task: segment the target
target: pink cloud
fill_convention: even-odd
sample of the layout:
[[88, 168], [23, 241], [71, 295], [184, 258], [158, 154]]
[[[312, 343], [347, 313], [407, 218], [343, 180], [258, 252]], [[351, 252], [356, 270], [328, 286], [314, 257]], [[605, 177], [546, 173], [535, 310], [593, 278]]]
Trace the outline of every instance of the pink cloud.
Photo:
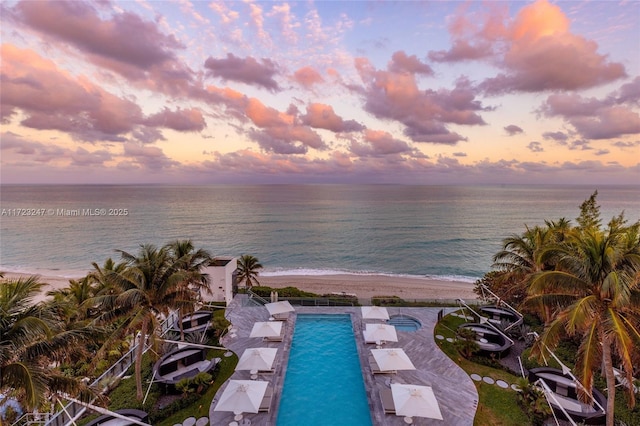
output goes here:
[[397, 73], [404, 73], [428, 75], [433, 75], [434, 73], [430, 66], [428, 64], [424, 63], [417, 59], [416, 55], [409, 56], [403, 51], [397, 51], [392, 55], [392, 59], [388, 67], [389, 71]]
[[132, 142], [127, 142], [123, 144], [125, 158], [130, 156], [132, 164], [136, 164], [141, 167], [153, 170], [168, 169], [179, 165], [180, 163], [167, 157], [164, 153], [161, 148], [154, 146], [144, 145]]
[[561, 144], [566, 144], [566, 143], [568, 139], [568, 135], [563, 132], [558, 131], [556, 132], [546, 132], [542, 134], [545, 139], [549, 139]]
[[172, 111], [165, 107], [161, 112], [150, 116], [145, 120], [145, 123], [153, 127], [164, 127], [183, 132], [196, 132], [204, 130], [206, 123], [201, 111], [195, 108], [187, 109], [180, 109], [179, 107], [176, 111]]
[[307, 114], [301, 117], [302, 122], [312, 127], [326, 129], [335, 132], [346, 132], [359, 131], [365, 129], [362, 125], [353, 120], [345, 120], [334, 112], [333, 108], [329, 105], [317, 103], [314, 103], [307, 105]]
[[120, 140], [117, 136], [130, 131], [143, 120], [141, 109], [133, 102], [115, 96], [94, 85], [84, 78], [75, 79], [58, 69], [54, 63], [40, 57], [32, 51], [18, 49], [10, 45], [3, 45], [1, 50], [3, 61], [3, 81], [1, 102], [5, 110], [21, 109], [26, 115], [21, 124], [38, 129], [53, 129], [71, 133], [84, 140], [90, 141], [102, 139], [111, 140]]
[[618, 91], [612, 95], [616, 100], [614, 101], [620, 104], [627, 103], [640, 106], [640, 76], [636, 77], [630, 82], [622, 85]]
[[284, 154], [297, 154], [306, 153], [309, 147], [324, 151], [327, 147], [318, 134], [309, 127], [299, 122], [293, 113], [284, 113], [270, 107], [265, 106], [262, 102], [255, 98], [250, 98], [247, 104], [245, 111], [246, 115], [254, 124], [262, 129], [261, 131], [255, 130], [248, 131], [249, 136], [255, 141], [266, 151]]
[[21, 1], [14, 7], [14, 18], [34, 29], [56, 39], [67, 43], [90, 55], [94, 55], [144, 69], [176, 59], [173, 50], [185, 48], [171, 35], [166, 35], [159, 31], [155, 23], [142, 20], [139, 16], [128, 12], [119, 13], [107, 20], [101, 19], [98, 12], [90, 3], [59, 0], [50, 2]]
[[640, 114], [623, 106], [611, 106], [598, 111], [597, 115], [592, 117], [575, 117], [569, 121], [583, 137], [590, 139], [608, 139], [627, 135], [640, 134]]
[[[286, 135], [287, 129], [285, 128], [280, 128], [276, 130], [272, 128], [267, 131], [260, 131], [253, 129], [248, 132], [249, 137], [256, 142], [264, 152], [269, 152], [277, 154], [304, 154], [308, 152], [308, 147], [293, 140], [292, 141], [291, 135]], [[269, 133], [276, 133], [276, 135], [272, 135]]]
[[281, 33], [285, 40], [292, 45], [298, 43], [298, 37], [296, 33], [296, 29], [301, 26], [292, 12], [289, 4], [285, 3], [281, 5], [273, 5], [269, 16], [275, 16], [279, 21]]
[[317, 84], [324, 82], [323, 77], [313, 68], [309, 66], [305, 66], [297, 70], [294, 74], [294, 80], [299, 84], [304, 87], [308, 89]]
[[540, 112], [545, 115], [551, 117], [559, 116], [571, 124], [582, 137], [588, 139], [607, 139], [627, 135], [640, 134], [640, 114], [631, 107], [637, 104], [640, 96], [640, 92], [635, 91], [635, 84], [625, 84], [617, 91], [602, 99], [586, 98], [576, 94], [558, 94], [550, 95], [540, 108]]
[[379, 118], [397, 120], [405, 126], [404, 133], [414, 141], [447, 144], [454, 144], [466, 138], [448, 129], [446, 124], [475, 125], [487, 124], [477, 112], [487, 109], [476, 98], [476, 91], [468, 80], [462, 78], [456, 81], [455, 89], [419, 90], [414, 74], [375, 70], [367, 60], [360, 58], [354, 63], [365, 85], [363, 95], [365, 99], [365, 109]]
[[71, 154], [72, 165], [81, 166], [91, 166], [102, 165], [106, 162], [112, 160], [113, 156], [111, 153], [106, 150], [99, 150], [92, 152], [88, 151], [82, 147], [78, 147], [75, 152]]
[[278, 83], [274, 80], [274, 76], [278, 74], [278, 67], [276, 63], [269, 59], [264, 58], [259, 61], [252, 57], [243, 58], [237, 57], [231, 53], [228, 53], [226, 58], [221, 59], [217, 59], [210, 57], [206, 60], [204, 65], [210, 75], [227, 80], [239, 82], [251, 85], [256, 85], [272, 91], [276, 91], [280, 90]]
[[286, 113], [282, 113], [274, 108], [266, 106], [259, 100], [255, 98], [250, 98], [246, 106], [245, 113], [257, 126], [262, 127], [285, 126], [293, 124], [294, 117]]
[[32, 51], [19, 49], [11, 45], [2, 45], [1, 50], [3, 61], [1, 106], [4, 113], [3, 120], [8, 123], [17, 111], [23, 111], [21, 125], [40, 130], [58, 130], [69, 134], [76, 139], [89, 142], [105, 141], [124, 142], [129, 135], [146, 143], [164, 139], [161, 133], [151, 127], [165, 127], [180, 131], [202, 131], [206, 125], [203, 115], [199, 109], [180, 109], [173, 111], [166, 109], [145, 119], [140, 107], [131, 100], [113, 95], [82, 76], [75, 77], [59, 69], [54, 62], [44, 59]]
[[480, 41], [472, 45], [470, 41], [464, 40], [454, 40], [451, 49], [447, 51], [442, 50], [438, 51], [430, 51], [428, 56], [432, 61], [441, 62], [456, 62], [468, 60], [477, 60], [489, 57], [494, 53], [489, 43]]
[[610, 62], [606, 55], [598, 54], [598, 45], [592, 41], [570, 32], [569, 21], [559, 6], [544, 0], [539, 0], [523, 7], [509, 23], [505, 7], [495, 6], [487, 9], [487, 13], [468, 12], [467, 5], [461, 9], [448, 28], [452, 37], [452, 48], [447, 51], [430, 51], [430, 59], [442, 62], [473, 60], [487, 60], [506, 71], [484, 81], [480, 86], [491, 95], [516, 91], [533, 92], [552, 90], [573, 90], [594, 87], [626, 76], [625, 67], [620, 63]]
[[462, 3], [457, 12], [449, 22], [448, 28], [452, 41], [452, 46], [449, 50], [431, 51], [427, 54], [430, 60], [438, 62], [454, 62], [487, 59], [492, 57], [495, 53], [493, 44], [505, 37], [507, 31], [504, 22], [507, 17], [508, 8], [497, 3], [487, 3], [481, 12], [469, 12], [470, 3]]
[[352, 153], [361, 157], [373, 157], [389, 155], [395, 155], [405, 153], [409, 153], [413, 150], [406, 142], [395, 138], [390, 133], [383, 131], [368, 130], [364, 131], [364, 143], [359, 143], [356, 141], [352, 141], [350, 149]]

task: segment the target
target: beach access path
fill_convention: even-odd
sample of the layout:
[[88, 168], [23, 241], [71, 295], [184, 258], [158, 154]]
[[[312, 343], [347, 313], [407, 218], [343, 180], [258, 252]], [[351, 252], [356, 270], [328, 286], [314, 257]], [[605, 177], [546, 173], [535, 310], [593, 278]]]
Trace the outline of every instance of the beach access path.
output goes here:
[[[269, 315], [265, 307], [251, 305], [246, 307], [246, 295], [238, 295], [227, 308], [226, 315], [236, 331], [223, 337], [222, 344], [240, 356], [246, 348], [261, 347], [280, 347], [275, 365], [275, 374], [261, 374], [257, 380], [268, 380], [274, 391], [270, 413], [246, 414], [243, 416], [251, 421], [251, 425], [266, 426], [275, 426], [286, 372], [289, 351], [297, 314], [350, 314], [355, 336], [373, 424], [377, 426], [405, 426], [404, 417], [384, 413], [380, 397], [380, 390], [388, 386], [388, 380], [392, 379], [396, 383], [402, 383], [431, 386], [439, 404], [443, 420], [413, 417], [413, 425], [423, 425], [472, 426], [476, 411], [478, 398], [476, 387], [468, 375], [439, 349], [434, 339], [433, 331], [441, 308], [387, 308], [390, 315], [402, 314], [413, 317], [422, 323], [422, 327], [414, 332], [398, 332], [398, 343], [386, 343], [385, 347], [403, 348], [415, 366], [417, 370], [399, 371], [395, 374], [372, 374], [368, 361], [369, 354], [374, 345], [365, 344], [362, 332], [365, 323], [362, 318], [360, 307], [295, 307], [295, 311], [286, 322], [285, 336], [282, 342], [264, 342], [259, 338], [248, 338], [255, 321], [268, 321]], [[213, 411], [219, 397], [226, 386], [226, 382], [218, 392], [210, 408], [210, 424], [227, 425], [233, 421], [234, 413]], [[231, 379], [250, 380], [249, 372], [242, 371], [233, 373]], [[447, 313], [458, 308], [444, 308]]]

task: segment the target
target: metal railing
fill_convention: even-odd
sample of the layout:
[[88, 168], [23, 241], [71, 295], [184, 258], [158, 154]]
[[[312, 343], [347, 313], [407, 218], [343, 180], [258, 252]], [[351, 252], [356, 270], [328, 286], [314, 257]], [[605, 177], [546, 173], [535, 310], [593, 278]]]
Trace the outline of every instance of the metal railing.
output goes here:
[[25, 413], [12, 424], [17, 426], [17, 424], [24, 425], [40, 425], [46, 422], [52, 417], [52, 413]]
[[270, 302], [261, 296], [255, 293], [249, 288], [248, 290], [247, 288], [247, 293], [249, 297], [248, 299], [249, 301], [257, 304], [258, 305], [264, 305]]
[[[57, 426], [65, 426], [79, 418], [86, 411], [86, 407], [75, 402], [70, 402], [59, 411], [53, 414], [46, 413], [46, 415], [34, 413], [27, 413], [19, 418], [12, 426], [36, 425]], [[93, 387], [97, 387], [103, 383], [108, 383], [117, 378], [121, 378], [124, 374], [135, 361], [135, 352], [140, 342], [136, 342], [128, 352], [89, 385]], [[173, 327], [179, 316], [177, 311], [173, 311], [161, 324], [160, 336], [163, 336]], [[109, 387], [103, 385], [102, 393], [109, 391]], [[151, 346], [146, 344], [143, 349], [143, 353], [147, 351]]]

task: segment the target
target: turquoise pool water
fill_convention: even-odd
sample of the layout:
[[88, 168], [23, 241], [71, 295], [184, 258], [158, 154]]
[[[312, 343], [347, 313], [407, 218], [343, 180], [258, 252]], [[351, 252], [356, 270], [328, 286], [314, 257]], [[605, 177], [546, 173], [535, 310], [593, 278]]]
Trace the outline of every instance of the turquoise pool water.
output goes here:
[[278, 409], [277, 426], [324, 426], [328, 425], [371, 426], [372, 422], [352, 325], [350, 315], [298, 315], [295, 327], [280, 404]]

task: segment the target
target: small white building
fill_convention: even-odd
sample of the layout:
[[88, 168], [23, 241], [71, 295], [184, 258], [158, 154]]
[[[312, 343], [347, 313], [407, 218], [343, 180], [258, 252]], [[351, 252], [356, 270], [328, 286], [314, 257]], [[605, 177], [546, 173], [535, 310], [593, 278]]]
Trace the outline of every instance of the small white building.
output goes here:
[[232, 300], [237, 290], [237, 258], [233, 257], [215, 257], [207, 268], [203, 272], [209, 275], [211, 294], [201, 293], [203, 302], [225, 302], [227, 306]]

